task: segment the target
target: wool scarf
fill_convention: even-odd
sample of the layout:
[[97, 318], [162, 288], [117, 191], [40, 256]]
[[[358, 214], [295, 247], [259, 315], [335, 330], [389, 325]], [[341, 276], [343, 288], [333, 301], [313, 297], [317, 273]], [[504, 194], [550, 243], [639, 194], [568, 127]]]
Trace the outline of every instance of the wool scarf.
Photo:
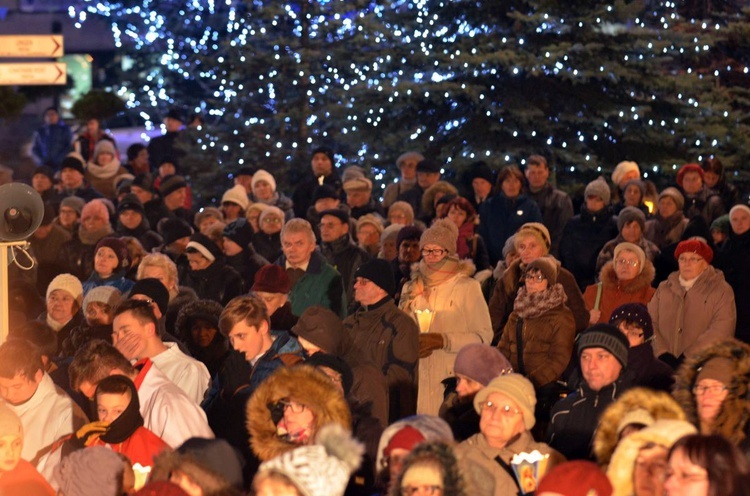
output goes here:
[[534, 318], [542, 315], [554, 308], [564, 303], [568, 299], [561, 284], [557, 283], [543, 291], [535, 293], [529, 294], [525, 286], [520, 288], [514, 302], [514, 312], [524, 319]]
[[474, 224], [467, 219], [459, 229], [459, 234], [457, 240], [457, 254], [460, 260], [472, 257], [471, 248], [469, 245], [469, 241], [474, 235]]

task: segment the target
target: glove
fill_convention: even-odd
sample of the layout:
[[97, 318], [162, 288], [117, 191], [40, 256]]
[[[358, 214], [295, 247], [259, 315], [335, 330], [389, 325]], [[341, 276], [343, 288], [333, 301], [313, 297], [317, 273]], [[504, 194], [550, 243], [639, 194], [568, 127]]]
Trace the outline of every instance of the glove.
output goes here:
[[430, 356], [434, 350], [442, 349], [444, 345], [444, 338], [442, 334], [438, 333], [419, 333], [419, 358], [425, 358]]
[[657, 358], [669, 365], [673, 369], [677, 369], [679, 366], [682, 360], [676, 357], [670, 353], [664, 353]]
[[107, 432], [109, 428], [109, 423], [102, 421], [97, 421], [86, 424], [82, 427], [74, 434], [77, 441], [77, 444], [82, 445], [87, 447], [92, 445], [99, 437]]

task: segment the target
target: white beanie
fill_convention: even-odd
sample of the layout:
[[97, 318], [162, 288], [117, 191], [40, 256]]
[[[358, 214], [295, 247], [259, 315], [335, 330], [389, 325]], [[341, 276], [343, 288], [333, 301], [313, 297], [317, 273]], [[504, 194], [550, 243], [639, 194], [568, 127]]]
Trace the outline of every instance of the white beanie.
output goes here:
[[251, 187], [254, 192], [256, 184], [260, 181], [264, 181], [271, 185], [273, 191], [275, 192], [277, 187], [276, 182], [273, 176], [268, 172], [262, 169], [261, 169], [254, 173], [252, 180]]
[[76, 300], [79, 306], [82, 306], [83, 294], [83, 289], [82, 284], [78, 278], [71, 274], [66, 273], [56, 276], [49, 284], [46, 293], [46, 298], [49, 298], [52, 292], [59, 289], [67, 292]]
[[234, 203], [240, 206], [243, 210], [247, 210], [250, 203], [246, 190], [242, 185], [238, 184], [226, 191], [222, 197], [221, 203], [228, 202]]
[[637, 163], [632, 161], [622, 161], [617, 165], [612, 173], [611, 177], [614, 184], [618, 186], [621, 179], [628, 173], [634, 171], [638, 172], [640, 178], [640, 171], [639, 167]]

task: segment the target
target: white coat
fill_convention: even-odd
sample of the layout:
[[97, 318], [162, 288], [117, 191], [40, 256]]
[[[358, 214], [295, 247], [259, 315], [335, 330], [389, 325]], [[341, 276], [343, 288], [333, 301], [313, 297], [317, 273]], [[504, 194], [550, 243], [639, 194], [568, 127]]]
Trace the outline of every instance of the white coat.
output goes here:
[[166, 350], [151, 358], [151, 360], [165, 376], [184, 391], [196, 404], [200, 405], [210, 384], [211, 378], [206, 366], [201, 362], [181, 352], [175, 342], [165, 342]]

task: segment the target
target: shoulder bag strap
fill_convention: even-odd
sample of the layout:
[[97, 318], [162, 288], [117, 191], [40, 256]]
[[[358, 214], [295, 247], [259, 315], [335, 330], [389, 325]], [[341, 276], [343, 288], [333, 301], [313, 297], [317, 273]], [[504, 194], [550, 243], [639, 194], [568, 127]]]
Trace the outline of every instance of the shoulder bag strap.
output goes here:
[[594, 310], [599, 310], [603, 287], [602, 282], [597, 283], [597, 292], [594, 306]]
[[517, 494], [519, 495], [523, 494], [521, 488], [513, 470], [500, 456], [496, 456], [494, 460], [498, 463], [503, 470], [508, 473], [508, 474], [515, 484], [518, 489], [519, 490]]
[[525, 370], [523, 358], [523, 339], [522, 335], [523, 329], [523, 318], [519, 317], [516, 323], [517, 357], [518, 373], [525, 376]]

